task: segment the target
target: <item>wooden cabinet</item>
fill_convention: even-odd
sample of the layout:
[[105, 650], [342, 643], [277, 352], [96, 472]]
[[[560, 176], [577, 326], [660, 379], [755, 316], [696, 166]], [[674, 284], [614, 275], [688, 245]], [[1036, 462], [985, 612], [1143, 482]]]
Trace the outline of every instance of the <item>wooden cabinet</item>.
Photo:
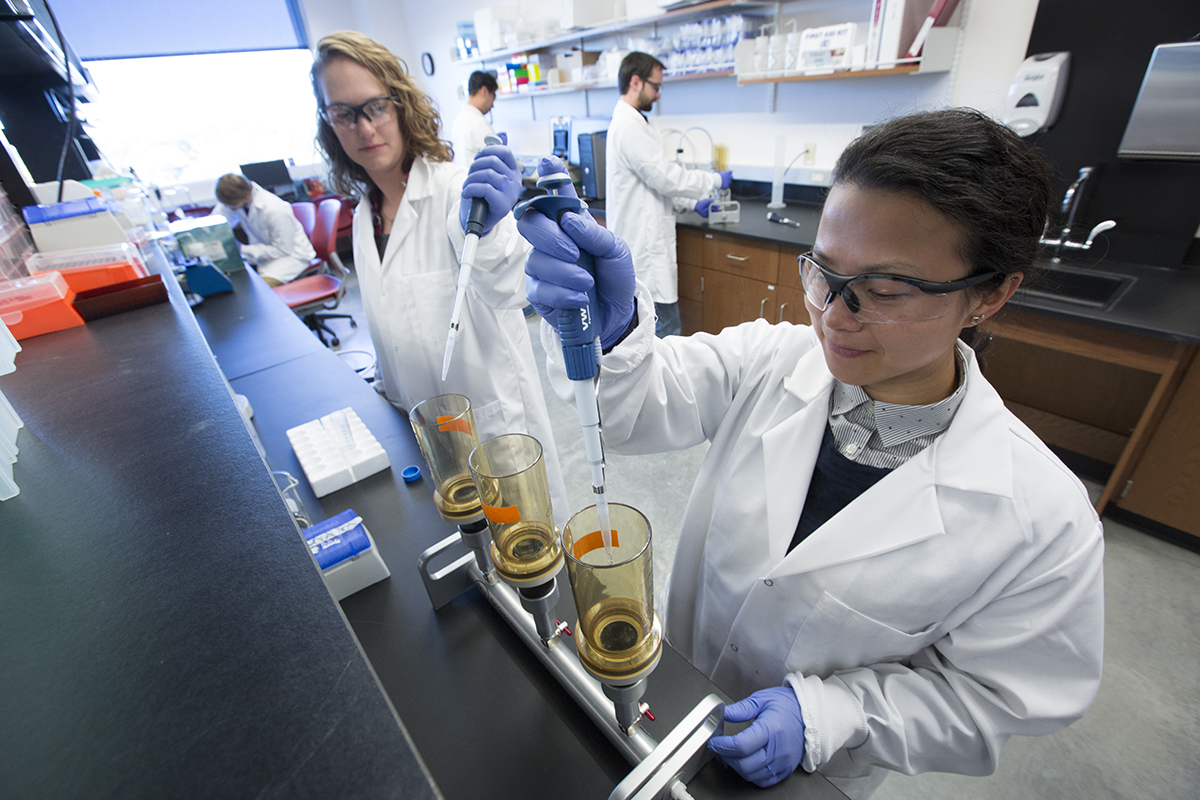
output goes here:
[[778, 278], [779, 255], [779, 246], [750, 240], [710, 233], [704, 233], [704, 265], [706, 269], [720, 271], [736, 276], [774, 284]]
[[722, 329], [761, 317], [775, 323], [809, 324], [798, 272], [795, 266], [796, 257], [801, 251], [793, 247], [760, 242], [681, 226], [677, 230], [677, 259], [679, 267], [680, 311], [685, 335], [698, 331], [717, 333]]
[[704, 275], [703, 330], [716, 334], [725, 328], [762, 317], [772, 321], [776, 312], [775, 297], [775, 286], [762, 281], [740, 277], [716, 270], [706, 269]]
[[1193, 359], [1180, 385], [1132, 472], [1115, 503], [1119, 508], [1200, 537], [1200, 449], [1200, 359]]
[[986, 326], [998, 339], [984, 352], [985, 374], [1012, 411], [1045, 442], [1115, 465], [1096, 506], [1101, 513], [1121, 492], [1140, 461], [1196, 350], [1194, 346], [1008, 308]]

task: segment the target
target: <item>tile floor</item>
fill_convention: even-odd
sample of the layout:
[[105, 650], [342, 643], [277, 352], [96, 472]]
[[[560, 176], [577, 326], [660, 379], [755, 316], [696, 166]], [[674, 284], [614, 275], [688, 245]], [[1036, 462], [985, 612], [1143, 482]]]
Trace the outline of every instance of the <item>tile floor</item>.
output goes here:
[[[937, 800], [955, 798], [998, 800], [1081, 797], [1091, 800], [1195, 800], [1200, 797], [1200, 555], [1106, 518], [1106, 663], [1100, 692], [1086, 718], [1051, 737], [1014, 739], [1005, 747], [997, 774], [983, 778], [943, 774], [891, 775], [874, 797], [878, 800]], [[668, 571], [678, 533], [677, 527], [706, 445], [681, 452], [640, 457], [607, 456], [609, 498], [635, 506], [644, 512], [654, 525], [655, 572], [662, 577]], [[546, 384], [546, 397], [571, 500], [577, 509], [591, 503], [590, 478], [573, 408], [558, 400]], [[351, 333], [343, 321], [334, 321], [337, 331], [348, 330], [338, 350], [349, 364], [367, 377], [372, 373], [373, 351], [353, 274], [342, 306], [354, 313], [360, 326]], [[544, 360], [534, 317], [528, 321], [545, 386]], [[1101, 487], [1088, 484], [1095, 496]]]

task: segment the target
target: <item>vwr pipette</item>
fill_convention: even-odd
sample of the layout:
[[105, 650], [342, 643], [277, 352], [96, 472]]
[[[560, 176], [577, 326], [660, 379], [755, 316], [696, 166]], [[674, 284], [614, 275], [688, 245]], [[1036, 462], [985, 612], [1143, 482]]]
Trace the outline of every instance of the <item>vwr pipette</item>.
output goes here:
[[[611, 527], [605, 487], [604, 463], [598, 401], [594, 382], [598, 374], [601, 351], [598, 303], [594, 285], [588, 292], [589, 306], [582, 309], [558, 309], [557, 326], [561, 338], [566, 371], [573, 384], [577, 409], [583, 432], [586, 458], [591, 468], [593, 486], [603, 543], [611, 564]], [[566, 212], [586, 213], [587, 205], [579, 198], [557, 194], [558, 189], [572, 182], [568, 174], [560, 172], [539, 176], [537, 185], [548, 190], [549, 194], [518, 203], [512, 212], [518, 220], [531, 207], [557, 223]], [[593, 257], [581, 249], [577, 264], [595, 278], [596, 270]]]
[[[455, 297], [450, 321], [442, 371], [442, 381], [446, 380], [453, 355], [454, 348], [459, 329], [462, 306], [471, 275], [479, 239], [483, 233], [488, 210], [487, 201], [480, 197], [475, 197], [472, 201], [466, 226], [466, 233], [464, 241]], [[504, 143], [496, 136], [489, 136], [485, 138], [485, 145], [499, 145]]]

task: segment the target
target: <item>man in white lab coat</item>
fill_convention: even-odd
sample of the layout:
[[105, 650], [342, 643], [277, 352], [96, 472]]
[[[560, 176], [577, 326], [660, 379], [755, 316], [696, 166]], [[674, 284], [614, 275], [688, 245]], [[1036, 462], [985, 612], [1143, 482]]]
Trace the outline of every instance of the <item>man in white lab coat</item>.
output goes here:
[[735, 735], [714, 737], [709, 746], [746, 779], [764, 787], [785, 779], [797, 768], [822, 773], [853, 799], [867, 798], [890, 771], [990, 774], [1010, 736], [1051, 734], [1083, 716], [1100, 686], [1104, 634], [1103, 531], [1084, 486], [1006, 406], [982, 373], [971, 345], [978, 325], [1001, 309], [1032, 266], [1051, 200], [1048, 165], [1010, 129], [971, 109], [951, 109], [890, 120], [857, 139], [840, 156], [813, 247], [798, 263], [812, 325], [771, 324], [761, 319], [711, 334], [654, 339], [646, 312], [648, 298], [620, 241], [582, 215], [567, 215], [559, 225], [531, 212], [518, 225], [535, 246], [527, 266], [529, 299], [550, 324], [542, 326], [552, 380], [564, 398], [568, 392], [550, 311], [584, 304], [575, 247], [594, 254], [603, 356], [600, 397], [606, 447], [631, 455], [710, 444], [685, 512], [667, 589], [659, 606], [669, 644], [738, 702], [726, 707], [726, 722], [755, 722]]
[[606, 140], [605, 225], [630, 246], [639, 279], [649, 287], [657, 317], [656, 332], [660, 336], [681, 334], [678, 300], [678, 275], [676, 257], [675, 212], [696, 211], [707, 217], [707, 204], [702, 202], [712, 191], [730, 186], [731, 173], [689, 169], [665, 158], [659, 134], [644, 115], [661, 96], [663, 64], [644, 52], [631, 52], [620, 64], [618, 82], [621, 95], [614, 109]]
[[497, 135], [486, 117], [494, 105], [498, 85], [495, 77], [490, 72], [476, 71], [471, 74], [468, 83], [469, 98], [452, 124], [451, 137], [454, 155], [453, 163], [467, 168], [473, 161], [478, 152], [485, 147], [485, 138]]
[[316, 254], [309, 238], [287, 202], [238, 174], [226, 174], [218, 180], [215, 192], [218, 202], [213, 213], [225, 216], [232, 226], [241, 225], [250, 243], [240, 247], [242, 258], [254, 266], [260, 275], [270, 286], [276, 286], [293, 280], [308, 267]]

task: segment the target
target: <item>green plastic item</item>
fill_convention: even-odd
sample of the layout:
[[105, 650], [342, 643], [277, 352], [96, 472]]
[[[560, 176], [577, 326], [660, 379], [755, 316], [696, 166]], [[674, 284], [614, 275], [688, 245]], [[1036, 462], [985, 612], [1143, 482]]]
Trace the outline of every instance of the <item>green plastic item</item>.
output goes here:
[[205, 217], [191, 218], [170, 222], [169, 227], [181, 251], [189, 258], [203, 257], [212, 262], [218, 269], [227, 274], [245, 269], [232, 229], [224, 216], [210, 215]]

